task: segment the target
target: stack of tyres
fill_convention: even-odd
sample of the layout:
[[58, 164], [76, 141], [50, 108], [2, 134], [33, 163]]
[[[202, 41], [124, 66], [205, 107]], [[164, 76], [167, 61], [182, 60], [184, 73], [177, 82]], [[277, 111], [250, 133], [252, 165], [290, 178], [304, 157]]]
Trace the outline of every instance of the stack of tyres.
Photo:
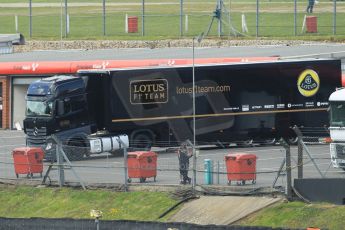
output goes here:
[[257, 159], [256, 155], [252, 154], [240, 153], [235, 153], [233, 154], [229, 154], [225, 156], [225, 161], [226, 165], [227, 173], [228, 184], [231, 185], [231, 181], [237, 181], [237, 184], [240, 184], [245, 185], [245, 184], [247, 180], [251, 180], [252, 184], [256, 184], [256, 159]]
[[131, 178], [139, 178], [140, 182], [141, 183], [145, 182], [146, 178], [150, 178], [153, 177], [155, 182], [156, 181], [157, 171], [157, 155], [155, 152], [147, 151], [138, 151], [136, 152], [129, 152], [128, 155], [128, 182], [131, 182]]
[[39, 173], [42, 178], [44, 152], [42, 148], [36, 147], [21, 147], [19, 148], [15, 148], [12, 152], [14, 162], [14, 166], [15, 172], [17, 179], [19, 176], [19, 174], [26, 174], [28, 178], [29, 177], [33, 178], [33, 173]]

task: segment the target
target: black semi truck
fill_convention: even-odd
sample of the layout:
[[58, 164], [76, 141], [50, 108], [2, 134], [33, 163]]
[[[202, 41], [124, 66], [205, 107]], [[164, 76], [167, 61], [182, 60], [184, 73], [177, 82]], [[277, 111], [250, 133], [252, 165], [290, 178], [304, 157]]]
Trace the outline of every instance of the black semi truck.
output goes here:
[[[116, 135], [127, 135], [131, 147], [146, 148], [152, 146], [173, 146], [188, 139], [193, 141], [193, 121], [195, 121], [195, 135], [197, 145], [214, 144], [224, 146], [234, 143], [243, 144], [255, 142], [272, 143], [280, 137], [285, 137], [293, 143], [296, 139], [291, 127], [295, 125], [309, 127], [329, 126], [327, 111], [329, 95], [337, 88], [341, 86], [341, 60], [325, 59], [309, 59], [307, 60], [283, 60], [271, 62], [231, 64], [219, 64], [175, 67], [158, 67], [134, 69], [88, 70], [80, 71], [77, 76], [52, 76], [35, 82], [30, 85], [26, 96], [27, 106], [24, 124], [28, 145], [41, 145], [48, 153], [51, 145], [49, 136], [55, 133], [66, 145], [90, 148], [90, 135], [94, 137], [100, 134], [104, 137]], [[88, 151], [68, 151], [69, 159], [76, 160], [88, 155]], [[195, 96], [193, 99], [193, 87]]]

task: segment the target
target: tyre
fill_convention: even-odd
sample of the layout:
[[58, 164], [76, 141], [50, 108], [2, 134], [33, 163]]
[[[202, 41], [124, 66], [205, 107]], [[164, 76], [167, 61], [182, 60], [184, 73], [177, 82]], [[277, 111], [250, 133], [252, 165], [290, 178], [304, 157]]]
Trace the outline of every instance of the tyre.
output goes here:
[[253, 145], [253, 139], [250, 139], [237, 143], [237, 146], [242, 147], [252, 147]]
[[111, 154], [112, 155], [118, 157], [120, 157], [124, 155], [124, 150], [122, 149], [117, 149], [119, 150], [114, 150], [110, 152]]
[[150, 134], [146, 133], [138, 133], [140, 134], [136, 134], [132, 140], [132, 147], [142, 150], [147, 150], [148, 152], [151, 148], [153, 143], [152, 136]]
[[69, 143], [71, 145], [67, 145], [63, 146], [63, 149], [66, 155], [70, 162], [71, 161], [77, 161], [82, 160], [85, 154], [86, 150], [86, 149], [83, 143], [79, 141], [74, 141]]
[[271, 138], [267, 139], [262, 142], [261, 141], [261, 145], [275, 145], [276, 143], [276, 138]]
[[287, 139], [288, 144], [293, 145], [297, 145], [298, 143], [298, 137], [296, 136], [292, 136]]

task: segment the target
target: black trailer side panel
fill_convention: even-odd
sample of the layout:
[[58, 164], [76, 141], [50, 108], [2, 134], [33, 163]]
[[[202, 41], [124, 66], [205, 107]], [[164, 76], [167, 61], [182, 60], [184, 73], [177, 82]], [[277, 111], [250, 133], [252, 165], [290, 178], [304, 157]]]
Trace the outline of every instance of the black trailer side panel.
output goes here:
[[[293, 125], [318, 126], [328, 125], [328, 116], [326, 111], [328, 106], [328, 97], [336, 88], [341, 86], [341, 69], [339, 60], [311, 60], [307, 61], [283, 61], [263, 63], [256, 63], [202, 66], [195, 67], [195, 79], [196, 131], [198, 143], [217, 141], [227, 142], [257, 138], [268, 138], [272, 136], [286, 136], [290, 135], [289, 127]], [[126, 132], [130, 135], [136, 130], [145, 130], [153, 133], [157, 142], [165, 144], [192, 138], [193, 134], [193, 77], [192, 67], [159, 68], [111, 71], [111, 80], [108, 86], [110, 91], [109, 108], [111, 112], [111, 118], [108, 129], [113, 132]]]

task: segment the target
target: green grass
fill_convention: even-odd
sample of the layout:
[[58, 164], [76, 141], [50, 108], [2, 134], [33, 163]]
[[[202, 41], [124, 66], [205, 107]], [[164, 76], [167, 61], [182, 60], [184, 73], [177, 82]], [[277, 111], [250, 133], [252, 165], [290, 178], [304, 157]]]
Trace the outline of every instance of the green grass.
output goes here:
[[[65, 26], [64, 9], [60, 9], [60, 4], [56, 7], [33, 7], [32, 14], [32, 39], [41, 39], [60, 40], [62, 33], [62, 38], [67, 40], [84, 39], [143, 39], [147, 40], [176, 38], [180, 38], [180, 0], [162, 0], [163, 3], [173, 3], [168, 5], [152, 4], [158, 2], [154, 0], [145, 0], [145, 37], [141, 36], [142, 27], [141, 6], [141, 0], [130, 0], [106, 1], [106, 35], [103, 37], [103, 8], [100, 0], [91, 0], [85, 1], [79, 0], [69, 1], [68, 12], [70, 16], [70, 34], [65, 38]], [[308, 39], [326, 39], [330, 36], [337, 40], [343, 40], [345, 36], [345, 1], [337, 1], [336, 35], [333, 35], [333, 1], [321, 0], [319, 4], [315, 6], [315, 15], [318, 19], [318, 34], [308, 34], [301, 32], [307, 1], [297, 2], [297, 11], [296, 38], [294, 31], [294, 0], [262, 0], [259, 6], [260, 15], [258, 37], [301, 39], [302, 36]], [[183, 37], [191, 37], [206, 31], [211, 21], [216, 1], [202, 0], [184, 0], [183, 14], [188, 15], [188, 31], [185, 30], [185, 17], [183, 17]], [[25, 3], [22, 7], [14, 8], [3, 5], [0, 9], [0, 33], [15, 33], [15, 15], [19, 16], [19, 30], [28, 40], [29, 36], [29, 12], [27, 0], [0, 0], [0, 3]], [[230, 23], [235, 30], [241, 31], [241, 14], [245, 15], [249, 32], [247, 36], [256, 38], [256, 0], [224, 0], [225, 8], [230, 11], [231, 18]], [[138, 17], [138, 33], [125, 34], [125, 14]], [[100, 3], [98, 6], [72, 6], [78, 2]], [[62, 3], [58, 0], [33, 0], [33, 4], [46, 2], [51, 3]], [[210, 32], [209, 36], [217, 36], [217, 22], [215, 21]], [[229, 26], [223, 25], [223, 35], [233, 35]], [[229, 17], [223, 17], [225, 23], [229, 23]], [[111, 5], [113, 2], [120, 5]], [[126, 3], [137, 3], [130, 5]]]
[[177, 201], [169, 197], [168, 193], [152, 192], [131, 192], [127, 193], [121, 192], [115, 192], [104, 190], [90, 190], [84, 191], [75, 189], [63, 188], [38, 188], [26, 187], [0, 186], [0, 217], [17, 218], [42, 217], [45, 218], [90, 218], [89, 213], [91, 209], [101, 210], [104, 213], [102, 219], [109, 220], [115, 220], [119, 219], [155, 221], [165, 211], [176, 203]]
[[[25, 186], [12, 186], [0, 185], [0, 216], [10, 218], [28, 218], [32, 217], [53, 218], [64, 218], [87, 219], [92, 218], [88, 215], [92, 209], [100, 210], [104, 213], [102, 219], [107, 220], [131, 220], [154, 221], [166, 221], [176, 210], [161, 219], [157, 219], [161, 214], [178, 202], [170, 197], [168, 193], [158, 192], [116, 192], [108, 190], [89, 190], [85, 191], [77, 189], [67, 188], [37, 188]], [[320, 204], [307, 204], [300, 202], [291, 202], [287, 203], [278, 203], [256, 213], [234, 224], [236, 225], [249, 226], [263, 226], [277, 228], [281, 227], [286, 228], [305, 228], [313, 226], [325, 229], [339, 230], [344, 229], [345, 223], [345, 206], [340, 206], [322, 203]]]
[[276, 228], [280, 227], [289, 228], [298, 228], [317, 227], [321, 229], [343, 230], [345, 225], [345, 206], [340, 206], [329, 204], [320, 203], [318, 204], [307, 204], [300, 202], [291, 202], [287, 203], [283, 203], [275, 205], [258, 212], [257, 213], [246, 218], [235, 224], [250, 226], [266, 226]]

